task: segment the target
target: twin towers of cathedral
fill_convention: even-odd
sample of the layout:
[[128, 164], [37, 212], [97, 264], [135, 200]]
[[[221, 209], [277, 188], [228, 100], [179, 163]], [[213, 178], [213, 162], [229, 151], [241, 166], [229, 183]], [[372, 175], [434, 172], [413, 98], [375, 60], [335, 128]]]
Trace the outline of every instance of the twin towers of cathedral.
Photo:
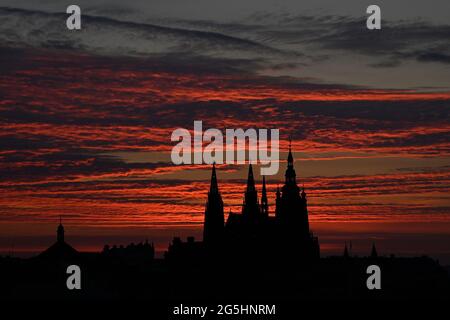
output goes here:
[[226, 222], [224, 216], [224, 206], [218, 185], [215, 166], [213, 165], [208, 199], [206, 203], [203, 236], [203, 241], [206, 246], [213, 246], [219, 243], [236, 243], [241, 246], [245, 242], [251, 242], [253, 246], [264, 245], [267, 249], [267, 244], [276, 245], [277, 248], [282, 248], [297, 252], [303, 257], [320, 257], [318, 240], [310, 231], [308, 218], [307, 201], [305, 190], [301, 190], [297, 184], [291, 147], [289, 149], [285, 175], [285, 182], [281, 189], [277, 188], [275, 214], [270, 216], [265, 177], [263, 175], [261, 202], [258, 201], [258, 196], [253, 173], [252, 165], [249, 166], [247, 184], [243, 202], [241, 214], [230, 213]]

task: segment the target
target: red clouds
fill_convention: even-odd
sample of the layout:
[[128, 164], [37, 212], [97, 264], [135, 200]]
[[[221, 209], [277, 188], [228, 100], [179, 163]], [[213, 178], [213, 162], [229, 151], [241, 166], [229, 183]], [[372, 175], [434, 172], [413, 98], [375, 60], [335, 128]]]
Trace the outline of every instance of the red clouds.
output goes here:
[[[450, 224], [448, 191], [450, 183], [448, 166], [427, 159], [448, 159], [450, 123], [448, 117], [450, 94], [446, 92], [419, 92], [404, 90], [374, 90], [333, 85], [321, 85], [294, 79], [264, 77], [253, 73], [241, 74], [237, 73], [221, 74], [158, 67], [146, 60], [51, 54], [47, 56], [35, 53], [20, 62], [20, 67], [0, 74], [0, 142], [1, 210], [0, 227], [3, 231], [30, 223], [50, 226], [60, 214], [67, 215], [66, 221], [81, 234], [89, 229], [103, 230], [116, 229], [150, 228], [158, 235], [158, 229], [200, 227], [208, 184], [209, 170], [208, 166], [174, 166], [169, 161], [168, 153], [171, 148], [170, 134], [177, 127], [192, 128], [193, 120], [202, 120], [206, 126], [220, 128], [254, 127], [279, 128], [283, 138], [282, 147], [286, 146], [287, 135], [294, 137], [294, 150], [302, 152], [303, 159], [297, 154], [299, 179], [305, 182], [310, 201], [311, 224], [351, 222], [370, 225], [372, 221], [391, 223], [417, 222], [423, 219]], [[227, 209], [239, 212], [242, 201], [244, 167], [225, 167], [219, 168], [220, 187]], [[282, 183], [282, 171], [278, 177], [273, 177], [269, 183], [270, 201], [278, 183]], [[393, 158], [414, 159], [416, 166], [409, 165], [406, 171], [403, 162]], [[385, 159], [378, 166], [365, 162], [368, 158]], [[302, 160], [309, 157], [312, 164], [307, 171]], [[350, 167], [358, 174], [341, 174]], [[328, 161], [327, 168], [319, 165], [319, 161]], [[349, 232], [356, 226], [349, 224]]]

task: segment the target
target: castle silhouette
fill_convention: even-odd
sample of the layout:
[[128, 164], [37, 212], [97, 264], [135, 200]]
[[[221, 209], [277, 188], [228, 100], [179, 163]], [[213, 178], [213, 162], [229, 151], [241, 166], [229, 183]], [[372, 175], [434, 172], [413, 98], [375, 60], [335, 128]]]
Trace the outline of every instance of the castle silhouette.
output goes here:
[[[165, 259], [170, 260], [198, 260], [222, 258], [246, 259], [257, 261], [264, 259], [268, 256], [279, 259], [291, 259], [303, 261], [309, 261], [320, 258], [320, 250], [318, 238], [314, 236], [309, 227], [309, 223], [306, 191], [298, 186], [291, 147], [289, 147], [284, 185], [276, 190], [276, 202], [274, 215], [269, 215], [269, 208], [265, 177], [262, 184], [261, 201], [259, 201], [253, 171], [252, 164], [249, 165], [247, 183], [242, 206], [242, 212], [238, 214], [230, 212], [225, 223], [224, 204], [219, 188], [215, 165], [213, 165], [209, 190], [205, 207], [203, 233], [203, 242], [196, 242], [194, 237], [188, 237], [185, 243], [179, 237], [175, 237], [165, 253]], [[154, 254], [154, 246], [147, 241], [136, 245], [132, 244], [125, 246], [105, 246], [101, 254], [106, 257], [125, 258], [147, 257], [153, 260]], [[83, 255], [64, 241], [64, 228], [60, 218], [60, 223], [57, 229], [57, 242], [40, 254], [37, 258], [54, 259], [71, 259]]]
[[[267, 301], [296, 301], [300, 299], [387, 299], [429, 297], [440, 299], [450, 298], [450, 279], [447, 271], [436, 261], [428, 257], [400, 257], [379, 255], [373, 243], [371, 255], [359, 257], [352, 254], [352, 246], [345, 245], [343, 255], [339, 256], [320, 257], [319, 241], [310, 230], [306, 191], [298, 186], [292, 152], [289, 146], [284, 185], [276, 191], [275, 211], [270, 212], [265, 178], [263, 176], [261, 196], [259, 201], [252, 165], [249, 165], [247, 182], [241, 213], [229, 213], [226, 220], [215, 165], [212, 166], [211, 180], [204, 213], [203, 241], [195, 241], [193, 236], [184, 241], [177, 237], [170, 243], [163, 259], [156, 258], [154, 244], [147, 241], [126, 246], [106, 245], [101, 252], [79, 252], [65, 242], [65, 232], [61, 219], [56, 231], [56, 242], [38, 256], [27, 259], [0, 256], [0, 298], [13, 300], [41, 298], [53, 300], [94, 299], [146, 299], [152, 301], [212, 301], [233, 298], [242, 301], [254, 301], [260, 299]], [[382, 281], [383, 290], [368, 290], [366, 286], [368, 265], [378, 265], [383, 271]], [[66, 290], [67, 266], [74, 264], [82, 269], [82, 290]]]
[[242, 206], [242, 210], [240, 214], [230, 212], [225, 223], [224, 206], [218, 183], [215, 164], [212, 168], [210, 187], [205, 207], [203, 234], [203, 242], [196, 242], [189, 236], [187, 242], [183, 242], [176, 236], [166, 252], [166, 258], [170, 259], [195, 258], [203, 257], [210, 258], [224, 256], [244, 257], [257, 260], [266, 258], [270, 256], [282, 259], [287, 257], [298, 260], [308, 261], [320, 258], [320, 250], [318, 238], [314, 236], [310, 229], [309, 224], [306, 191], [298, 186], [291, 147], [289, 147], [284, 185], [276, 191], [276, 203], [274, 215], [269, 215], [269, 208], [265, 177], [263, 177], [261, 198], [259, 202], [252, 165], [249, 165], [247, 183]]

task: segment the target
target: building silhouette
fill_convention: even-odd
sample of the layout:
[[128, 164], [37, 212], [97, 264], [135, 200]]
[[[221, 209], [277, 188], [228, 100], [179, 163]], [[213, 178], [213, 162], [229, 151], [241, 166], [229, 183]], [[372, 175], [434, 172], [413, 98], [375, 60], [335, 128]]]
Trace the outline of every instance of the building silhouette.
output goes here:
[[145, 242], [140, 242], [136, 244], [135, 243], [131, 243], [126, 246], [120, 245], [119, 246], [115, 245], [111, 246], [105, 245], [101, 254], [103, 257], [110, 258], [118, 259], [141, 260], [143, 261], [148, 260], [153, 260], [155, 255], [154, 243], [150, 243], [146, 239]]
[[[343, 255], [320, 257], [319, 239], [314, 236], [309, 226], [306, 189], [298, 187], [292, 153], [289, 147], [284, 185], [276, 190], [275, 205], [271, 210], [268, 200], [266, 180], [263, 176], [261, 194], [259, 198], [252, 166], [250, 165], [240, 213], [230, 213], [226, 220], [215, 164], [212, 169], [211, 182], [205, 207], [203, 241], [196, 241], [192, 236], [183, 241], [177, 236], [169, 246], [163, 259], [155, 257], [155, 246], [147, 241], [125, 246], [105, 246], [102, 252], [78, 252], [65, 242], [65, 231], [61, 219], [56, 231], [56, 242], [37, 257], [26, 259], [0, 257], [0, 299], [29, 300], [37, 298], [68, 301], [116, 299], [160, 301], [220, 301], [230, 299], [241, 301], [283, 301], [343, 299], [384, 299], [425, 298], [448, 299], [450, 295], [450, 279], [447, 270], [441, 267], [438, 262], [428, 257], [397, 257], [379, 255], [374, 242], [370, 254], [358, 258], [352, 251], [352, 242], [345, 244]], [[367, 290], [367, 266], [377, 264], [383, 272], [383, 290]], [[68, 290], [66, 283], [68, 278], [67, 267], [74, 264], [82, 269], [82, 290]]]
[[[180, 237], [174, 237], [172, 243], [170, 243], [168, 249], [164, 255], [165, 260], [173, 262], [177, 262], [181, 261], [185, 263], [189, 262], [193, 264], [200, 262], [204, 260], [206, 251], [203, 242], [195, 241], [195, 237], [189, 236], [186, 242], [183, 242]], [[212, 238], [211, 241], [216, 241], [216, 238]], [[217, 244], [217, 241], [212, 243]]]
[[205, 250], [204, 257], [224, 256], [228, 258], [244, 257], [248, 259], [260, 258], [265, 259], [270, 256], [274, 258], [288, 258], [305, 261], [320, 258], [320, 251], [318, 238], [314, 236], [309, 227], [307, 204], [307, 196], [304, 188], [301, 190], [297, 183], [293, 155], [289, 146], [284, 186], [276, 191], [276, 201], [274, 214], [270, 214], [265, 176], [262, 182], [261, 201], [259, 201], [252, 165], [249, 166], [246, 188], [243, 198], [241, 214], [230, 212], [225, 222], [224, 205], [219, 189], [215, 165], [213, 165], [209, 192], [205, 207], [203, 237], [203, 243], [196, 242], [191, 238], [189, 243], [184, 243], [178, 238], [174, 239], [165, 256], [175, 259], [181, 257], [192, 258], [202, 256], [198, 251]]
[[61, 216], [60, 218], [60, 222], [57, 228], [57, 240], [54, 244], [37, 256], [37, 258], [44, 259], [72, 259], [78, 257], [79, 253], [72, 246], [65, 242], [65, 232], [63, 224], [62, 226]]
[[223, 203], [221, 195], [219, 191], [216, 173], [215, 165], [213, 164], [210, 186], [210, 189], [208, 193], [208, 197], [205, 208], [205, 216], [203, 234], [203, 239], [206, 244], [216, 244], [221, 240], [223, 236], [224, 218], [224, 212]]

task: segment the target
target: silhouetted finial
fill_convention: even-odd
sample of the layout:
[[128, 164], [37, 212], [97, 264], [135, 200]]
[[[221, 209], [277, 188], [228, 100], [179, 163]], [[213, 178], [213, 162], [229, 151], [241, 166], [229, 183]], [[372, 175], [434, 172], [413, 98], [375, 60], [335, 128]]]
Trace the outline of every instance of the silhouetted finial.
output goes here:
[[214, 161], [213, 165], [211, 177], [210, 189], [210, 193], [217, 193], [219, 192], [218, 187], [217, 177], [216, 174], [215, 163]]
[[255, 185], [254, 177], [253, 172], [252, 165], [250, 162], [249, 168], [247, 184], [247, 191], [254, 190], [256, 190]]
[[291, 142], [291, 138], [289, 136], [289, 144], [288, 157], [287, 161], [288, 159], [288, 166], [292, 167], [293, 165], [293, 161], [294, 163], [293, 159], [292, 150]]

